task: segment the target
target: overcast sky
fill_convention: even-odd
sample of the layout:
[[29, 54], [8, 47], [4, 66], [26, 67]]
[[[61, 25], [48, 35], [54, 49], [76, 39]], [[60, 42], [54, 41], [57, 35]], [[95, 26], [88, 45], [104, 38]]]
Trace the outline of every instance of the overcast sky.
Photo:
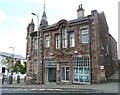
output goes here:
[[[10, 47], [14, 47], [14, 52], [15, 54], [19, 54], [25, 57], [26, 55], [26, 39], [27, 27], [29, 23], [30, 23], [32, 18], [34, 19], [34, 23], [37, 24], [36, 21], [36, 17], [31, 14], [33, 12], [39, 15], [40, 19], [40, 21], [43, 13], [43, 11], [44, 5], [43, 0], [0, 0], [0, 51], [12, 53], [13, 51]], [[118, 42], [118, 1], [120, 0], [45, 0], [47, 18], [49, 25], [57, 22], [62, 19], [71, 20], [77, 18], [77, 13], [78, 5], [83, 4], [83, 7], [85, 11], [85, 16], [91, 14], [91, 10], [98, 10], [99, 13], [103, 11], [104, 11], [108, 25], [109, 29], [109, 33], [114, 37], [117, 42]]]

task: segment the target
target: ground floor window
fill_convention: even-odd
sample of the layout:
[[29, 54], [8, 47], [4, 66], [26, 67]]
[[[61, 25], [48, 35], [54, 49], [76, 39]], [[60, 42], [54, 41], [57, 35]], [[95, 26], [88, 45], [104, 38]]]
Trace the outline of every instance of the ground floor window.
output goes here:
[[89, 61], [89, 57], [84, 57], [86, 58], [81, 57], [83, 58], [75, 58], [73, 59], [74, 69], [74, 74], [73, 78], [74, 82], [85, 83], [87, 83], [88, 82], [89, 84], [90, 80], [90, 74]]

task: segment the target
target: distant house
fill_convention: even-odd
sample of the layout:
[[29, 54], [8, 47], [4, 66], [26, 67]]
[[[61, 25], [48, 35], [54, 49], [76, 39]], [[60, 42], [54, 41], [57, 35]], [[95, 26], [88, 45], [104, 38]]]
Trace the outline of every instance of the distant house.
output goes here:
[[[9, 72], [9, 66], [8, 66], [4, 64], [3, 64], [2, 60], [6, 58], [12, 58], [13, 56], [13, 54], [4, 52], [0, 52], [0, 80], [2, 77], [2, 68], [6, 68], [5, 69], [4, 75], [7, 76], [9, 76], [8, 70]], [[17, 60], [22, 60], [20, 61], [25, 60], [25, 57], [24, 57], [20, 55], [14, 54], [14, 59]]]

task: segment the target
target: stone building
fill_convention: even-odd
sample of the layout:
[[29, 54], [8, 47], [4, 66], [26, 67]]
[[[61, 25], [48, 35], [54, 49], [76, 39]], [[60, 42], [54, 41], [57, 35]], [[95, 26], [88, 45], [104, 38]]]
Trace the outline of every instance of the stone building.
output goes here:
[[[33, 18], [27, 29], [27, 45], [26, 54], [28, 63], [27, 72], [27, 82], [31, 82], [29, 83], [35, 82], [42, 83], [55, 82], [60, 84], [65, 83], [69, 84], [76, 83], [83, 83], [88, 84], [95, 83], [99, 83], [103, 81], [107, 81], [108, 76], [114, 71], [112, 67], [114, 63], [114, 67], [115, 69], [117, 65], [118, 64], [111, 59], [113, 58], [117, 59], [117, 44], [115, 40], [109, 33], [109, 31], [107, 23], [104, 12], [98, 13], [98, 11], [96, 10], [92, 10], [90, 15], [84, 16], [84, 10], [80, 4], [77, 10], [77, 18], [72, 20], [68, 21], [65, 19], [63, 19], [55, 23], [56, 24], [48, 25], [48, 23], [47, 18], [45, 10], [44, 10], [41, 21], [39, 27], [39, 36], [38, 38], [39, 40], [37, 44], [37, 31], [34, 31], [34, 25]], [[38, 56], [39, 61], [37, 62], [36, 63], [37, 57], [37, 50], [39, 51]], [[38, 49], [37, 47], [38, 44]]]

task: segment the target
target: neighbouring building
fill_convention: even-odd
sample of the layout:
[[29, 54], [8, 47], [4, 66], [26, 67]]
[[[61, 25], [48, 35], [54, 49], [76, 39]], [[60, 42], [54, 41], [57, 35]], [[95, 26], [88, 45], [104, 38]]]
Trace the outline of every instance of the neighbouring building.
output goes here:
[[[90, 15], [86, 16], [84, 16], [84, 10], [80, 4], [77, 10], [77, 18], [69, 21], [63, 19], [51, 25], [48, 24], [47, 18], [45, 10], [44, 10], [41, 21], [39, 27], [39, 38], [37, 35], [37, 31], [34, 31], [34, 23], [33, 18], [27, 28], [27, 42], [26, 55], [28, 64], [27, 65], [27, 83], [32, 83], [36, 82], [43, 83], [55, 82], [60, 84], [65, 83], [71, 84], [74, 83], [86, 83], [84, 84], [99, 83], [105, 81], [107, 81], [107, 79], [111, 73], [112, 73], [116, 70], [117, 66], [117, 43], [113, 37], [109, 34], [109, 30], [104, 12], [98, 13], [98, 11], [96, 10], [92, 10]], [[39, 40], [37, 44], [37, 36]], [[38, 56], [38, 60], [37, 62], [37, 58]], [[38, 50], [39, 52], [36, 51]]]
[[[13, 54], [5, 52], [0, 52], [0, 78], [1, 80], [4, 73], [5, 78], [9, 78], [10, 72], [9, 72], [11, 68], [11, 64], [6, 64], [3, 62], [7, 59], [5, 58], [13, 58]], [[17, 60], [21, 60], [21, 62], [26, 60], [25, 57], [22, 56], [17, 54], [14, 54], [14, 60], [16, 61]], [[17, 77], [15, 73], [14, 72], [13, 76], [15, 79]], [[4, 68], [4, 72], [2, 72], [2, 68]], [[22, 77], [22, 75], [19, 76]]]

